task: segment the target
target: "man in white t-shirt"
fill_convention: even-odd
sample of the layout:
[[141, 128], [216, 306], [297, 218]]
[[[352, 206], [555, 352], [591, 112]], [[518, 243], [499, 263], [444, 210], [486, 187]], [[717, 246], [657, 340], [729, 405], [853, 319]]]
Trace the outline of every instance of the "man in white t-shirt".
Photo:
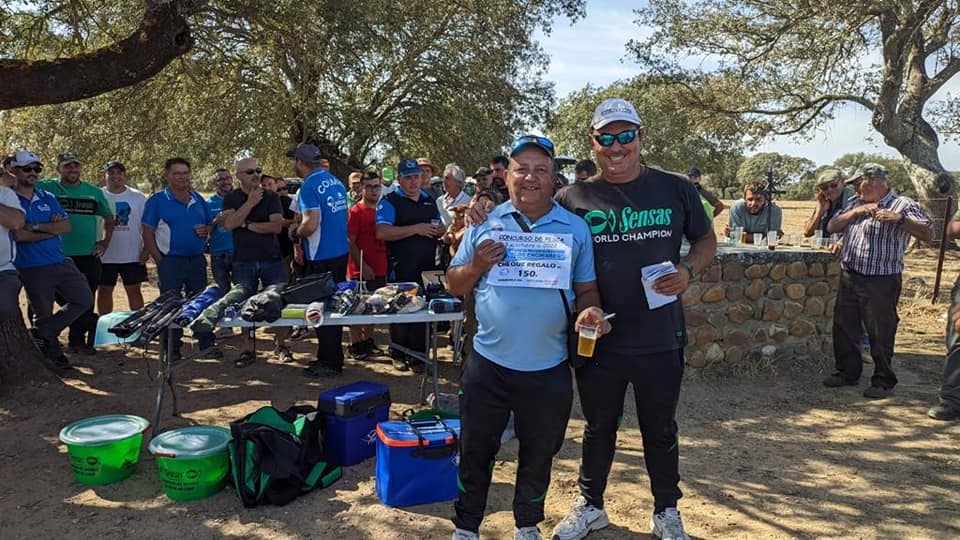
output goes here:
[[102, 315], [113, 311], [113, 292], [118, 276], [122, 279], [130, 309], [137, 310], [143, 307], [144, 303], [140, 285], [147, 281], [147, 272], [145, 263], [147, 254], [143, 247], [141, 231], [141, 221], [146, 201], [145, 194], [127, 185], [127, 176], [124, 164], [118, 161], [110, 161], [104, 166], [105, 185], [102, 189], [116, 220], [113, 236], [109, 246], [101, 257], [102, 268], [97, 297], [97, 312]]
[[21, 284], [18, 273], [14, 266], [13, 262], [16, 256], [16, 245], [10, 231], [22, 228], [25, 223], [25, 214], [13, 189], [5, 186], [0, 186], [0, 320], [4, 321], [22, 317], [18, 303]]

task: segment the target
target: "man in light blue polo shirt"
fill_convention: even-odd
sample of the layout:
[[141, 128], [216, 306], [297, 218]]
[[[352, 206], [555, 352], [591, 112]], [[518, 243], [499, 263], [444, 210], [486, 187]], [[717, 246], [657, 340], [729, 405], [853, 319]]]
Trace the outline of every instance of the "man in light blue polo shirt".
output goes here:
[[[207, 284], [205, 249], [213, 217], [200, 194], [191, 189], [191, 165], [185, 158], [175, 157], [165, 161], [163, 176], [169, 187], [150, 196], [145, 206], [142, 222], [144, 247], [157, 264], [160, 294], [173, 290], [184, 291], [189, 296], [201, 291]], [[222, 358], [222, 352], [215, 348], [213, 334], [204, 332], [196, 335], [202, 356], [206, 358]], [[174, 349], [171, 353], [177, 359], [180, 355], [182, 330], [175, 330]], [[166, 348], [166, 339], [162, 337], [162, 346]]]
[[[598, 326], [598, 337], [610, 331], [610, 324], [604, 320], [594, 269], [592, 238], [585, 222], [554, 201], [553, 144], [544, 137], [524, 136], [514, 141], [506, 182], [511, 199], [493, 210], [485, 223], [468, 229], [446, 275], [448, 291], [459, 296], [475, 289], [478, 329], [474, 342], [474, 355], [462, 373], [460, 389], [461, 449], [459, 468], [459, 497], [455, 505], [455, 539], [477, 539], [492, 475], [491, 464], [499, 449], [500, 437], [513, 411], [519, 445], [519, 461], [513, 506], [516, 525], [515, 539], [541, 539], [537, 524], [544, 519], [543, 509], [553, 458], [562, 445], [572, 402], [572, 379], [568, 359], [568, 310], [576, 314], [576, 325]], [[527, 232], [565, 234], [569, 248], [569, 280], [558, 288], [544, 288], [533, 282], [523, 282], [509, 286], [490, 282], [508, 268], [498, 265], [506, 255], [506, 245], [491, 238], [500, 231], [514, 233], [518, 239]]]
[[[16, 181], [15, 190], [25, 214], [24, 226], [14, 231], [13, 236], [17, 243], [15, 265], [18, 271], [32, 309], [33, 319], [33, 334], [43, 353], [56, 371], [65, 371], [72, 368], [57, 339], [62, 330], [83, 315], [93, 304], [93, 295], [84, 276], [64, 253], [60, 235], [70, 232], [71, 226], [66, 213], [53, 194], [35, 187], [43, 167], [38, 157], [30, 152], [20, 150], [11, 162]], [[59, 295], [63, 308], [53, 313], [54, 299]]]
[[[318, 148], [311, 144], [301, 144], [289, 155], [293, 159], [296, 173], [305, 179], [297, 195], [301, 220], [295, 233], [302, 243], [304, 254], [304, 275], [320, 274], [330, 271], [337, 282], [346, 281], [349, 246], [347, 235], [347, 204], [346, 189], [342, 182], [322, 166], [323, 159]], [[341, 326], [323, 326], [315, 329], [318, 342], [317, 357], [304, 371], [304, 375], [310, 377], [335, 377], [341, 375], [344, 363]]]

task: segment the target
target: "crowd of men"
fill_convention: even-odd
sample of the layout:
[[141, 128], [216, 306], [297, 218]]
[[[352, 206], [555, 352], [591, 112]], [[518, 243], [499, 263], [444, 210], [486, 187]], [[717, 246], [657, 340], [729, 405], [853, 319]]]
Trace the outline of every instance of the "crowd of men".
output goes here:
[[[57, 178], [39, 180], [44, 167], [38, 155], [19, 150], [4, 163], [8, 188], [0, 188], [0, 312], [5, 317], [21, 317], [17, 299], [22, 284], [29, 301], [31, 330], [43, 354], [57, 370], [71, 369], [58, 337], [69, 326], [67, 353], [96, 354], [92, 340], [98, 314], [110, 313], [119, 276], [132, 309], [142, 306], [147, 259], [156, 263], [160, 291], [197, 292], [207, 286], [208, 255], [214, 282], [223, 290], [241, 288], [246, 294], [305, 275], [331, 272], [335, 280], [361, 279], [369, 290], [397, 280], [423, 283], [422, 272], [444, 268], [449, 292], [465, 297], [466, 361], [460, 384], [461, 446], [454, 540], [478, 539], [501, 435], [512, 414], [520, 449], [514, 503], [517, 540], [538, 539], [553, 458], [563, 443], [572, 404], [574, 377], [585, 422], [578, 498], [553, 532], [554, 539], [576, 540], [608, 525], [604, 497], [628, 386], [632, 385], [653, 501], [653, 535], [666, 540], [688, 540], [679, 512], [679, 435], [676, 419], [687, 340], [683, 303], [676, 301], [651, 309], [641, 269], [669, 261], [673, 267], [651, 285], [660, 296], [681, 295], [698, 274], [713, 264], [717, 246], [712, 219], [728, 208], [702, 185], [696, 167], [683, 176], [643, 164], [643, 124], [633, 105], [619, 98], [600, 102], [587, 128], [596, 163], [586, 160], [576, 164], [576, 183], [561, 188], [555, 150], [548, 138], [528, 135], [515, 139], [508, 156], [497, 156], [470, 178], [454, 163], [439, 169], [427, 158], [400, 160], [394, 177], [361, 170], [350, 175], [346, 185], [330, 172], [316, 145], [301, 144], [288, 154], [302, 183], [294, 195], [283, 178], [266, 175], [254, 156], [238, 160], [232, 170], [216, 170], [211, 183], [215, 193], [206, 200], [194, 189], [190, 162], [176, 156], [163, 163], [164, 189], [148, 196], [127, 185], [126, 166], [117, 160], [103, 165], [103, 188], [81, 180], [82, 162], [71, 152], [57, 156]], [[892, 368], [903, 257], [909, 239], [932, 240], [933, 227], [917, 203], [889, 189], [884, 168], [868, 163], [847, 179], [840, 170], [825, 170], [818, 180], [817, 206], [802, 232], [835, 235], [841, 273], [833, 324], [835, 372], [823, 382], [828, 388], [858, 384], [864, 367], [859, 338], [866, 333], [875, 370], [864, 397], [887, 398], [898, 381]], [[506, 286], [492, 279], [491, 270], [505, 258], [502, 231], [569, 236], [569, 281], [558, 288]], [[782, 232], [782, 213], [760, 183], [749, 183], [728, 211], [728, 231]], [[950, 347], [939, 404], [927, 414], [943, 421], [960, 419], [960, 306], [950, 310]], [[397, 370], [423, 371], [424, 332], [420, 325], [392, 325], [390, 355]], [[310, 377], [336, 377], [344, 368], [341, 327], [316, 328], [317, 353], [304, 372]], [[587, 215], [622, 215], [626, 212], [662, 214], [670, 219], [620, 223], [633, 234], [606, 234], [609, 224], [584, 221]], [[569, 333], [584, 325], [595, 326], [599, 338], [593, 358], [583, 359], [569, 350]], [[378, 352], [371, 327], [351, 327], [347, 353], [358, 361]], [[222, 358], [214, 333], [197, 333], [199, 355]], [[276, 354], [284, 361], [293, 360], [286, 331], [274, 334]], [[249, 341], [234, 364], [243, 368], [255, 359]], [[960, 213], [948, 229], [952, 239], [960, 236]], [[180, 355], [180, 336], [175, 336], [173, 356]]]

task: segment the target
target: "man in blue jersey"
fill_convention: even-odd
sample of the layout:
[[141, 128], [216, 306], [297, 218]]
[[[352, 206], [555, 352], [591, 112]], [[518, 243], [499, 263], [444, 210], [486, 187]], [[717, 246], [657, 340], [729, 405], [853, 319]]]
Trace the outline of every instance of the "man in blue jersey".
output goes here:
[[214, 225], [210, 231], [209, 246], [211, 270], [214, 280], [224, 294], [231, 288], [231, 276], [233, 252], [233, 237], [232, 232], [226, 229], [223, 224], [227, 214], [222, 214], [224, 197], [233, 190], [233, 180], [229, 171], [224, 168], [216, 170], [212, 182], [216, 192], [212, 195], [206, 201], [211, 213], [214, 217]]
[[[311, 144], [299, 144], [293, 154], [295, 172], [304, 179], [297, 195], [301, 218], [295, 234], [301, 241], [304, 253], [304, 275], [321, 274], [330, 271], [337, 282], [345, 281], [346, 277], [349, 249], [347, 234], [347, 203], [346, 188], [339, 179], [320, 166], [322, 159], [318, 148]], [[318, 341], [317, 358], [303, 371], [306, 377], [336, 377], [343, 372], [342, 326], [323, 326], [315, 329]]]
[[[64, 253], [60, 236], [72, 230], [67, 214], [53, 194], [35, 187], [43, 167], [38, 157], [26, 150], [17, 153], [11, 163], [16, 180], [15, 190], [25, 214], [24, 226], [14, 231], [17, 248], [14, 263], [18, 271], [33, 312], [33, 334], [45, 356], [57, 371], [70, 370], [71, 366], [61, 347], [57, 337], [63, 329], [76, 320], [93, 305], [93, 295], [84, 276]], [[62, 301], [62, 309], [53, 313], [54, 300], [58, 294]]]
[[[161, 294], [171, 290], [184, 291], [189, 296], [201, 291], [207, 285], [205, 252], [208, 235], [213, 218], [202, 196], [191, 188], [191, 169], [189, 161], [178, 156], [165, 161], [163, 177], [167, 183], [167, 188], [152, 195], [146, 203], [142, 223], [144, 247], [156, 263]], [[210, 331], [196, 334], [199, 348], [205, 358], [221, 358], [223, 353], [214, 347], [214, 336]], [[176, 360], [180, 355], [182, 330], [175, 330], [173, 355]], [[166, 339], [162, 337], [162, 346], [166, 348]]]
[[[400, 189], [383, 197], [378, 205], [376, 221], [376, 238], [386, 242], [388, 262], [388, 282], [415, 282], [423, 286], [421, 272], [438, 268], [436, 258], [437, 240], [444, 232], [436, 201], [421, 189], [423, 171], [417, 161], [405, 159], [399, 163], [397, 177]], [[391, 342], [418, 353], [425, 354], [427, 345], [425, 341], [425, 323], [392, 325], [390, 329]], [[424, 367], [422, 362], [396, 349], [391, 349], [390, 353], [397, 369], [403, 370], [403, 363], [416, 372], [422, 372]]]

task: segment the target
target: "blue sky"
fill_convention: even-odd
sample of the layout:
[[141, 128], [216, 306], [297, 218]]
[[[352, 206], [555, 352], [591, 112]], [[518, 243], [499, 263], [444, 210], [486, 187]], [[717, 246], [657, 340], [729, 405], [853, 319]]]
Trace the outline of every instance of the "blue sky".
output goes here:
[[[588, 84], [603, 86], [616, 80], [630, 77], [638, 73], [639, 67], [627, 57], [626, 44], [629, 40], [643, 36], [641, 29], [634, 24], [636, 2], [619, 2], [608, 0], [588, 0], [585, 17], [572, 25], [564, 18], [556, 19], [551, 36], [538, 35], [537, 39], [552, 60], [546, 77], [555, 84], [557, 96], [561, 97]], [[770, 140], [757, 150], [778, 152], [808, 158], [819, 164], [831, 163], [841, 155], [852, 152], [872, 152], [897, 157], [897, 153], [884, 144], [881, 137], [871, 128], [869, 111], [859, 106], [850, 104], [838, 111], [836, 118], [823, 126], [807, 140], [779, 137]], [[945, 167], [950, 170], [960, 170], [960, 146], [955, 142], [941, 143], [940, 156]], [[940, 97], [946, 93], [960, 94], [960, 76], [956, 76], [941, 92]]]

